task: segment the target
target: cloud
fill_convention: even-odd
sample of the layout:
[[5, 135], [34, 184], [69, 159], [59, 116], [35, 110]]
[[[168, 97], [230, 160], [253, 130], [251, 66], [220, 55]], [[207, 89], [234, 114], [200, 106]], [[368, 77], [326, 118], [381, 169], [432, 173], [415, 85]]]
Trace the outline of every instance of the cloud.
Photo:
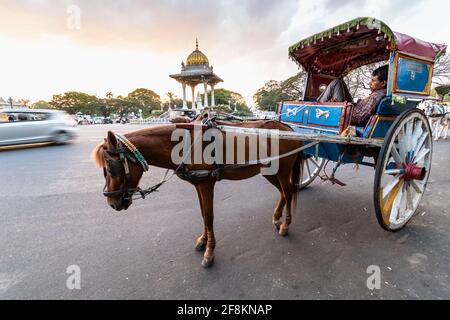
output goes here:
[[[297, 72], [297, 66], [287, 58], [288, 47], [305, 37], [359, 16], [374, 16], [381, 19], [394, 29], [429, 41], [447, 42], [450, 37], [447, 0], [363, 0], [359, 1], [343, 0], [286, 0], [282, 1], [262, 0], [224, 0], [220, 1], [198, 0], [166, 0], [162, 1], [126, 0], [62, 0], [5, 0], [0, 2], [0, 42], [3, 58], [0, 62], [2, 72], [13, 76], [0, 78], [0, 88], [7, 94], [35, 99], [51, 97], [51, 93], [58, 93], [65, 90], [83, 90], [102, 95], [110, 88], [118, 94], [125, 94], [133, 86], [143, 86], [153, 88], [162, 96], [169, 90], [181, 96], [181, 86], [167, 76], [179, 71], [180, 64], [194, 48], [195, 38], [199, 39], [200, 48], [209, 58], [216, 73], [224, 79], [223, 87], [243, 93], [248, 102], [252, 103], [252, 95], [268, 80], [282, 80]], [[67, 28], [68, 5], [78, 5], [81, 11], [80, 30]]]

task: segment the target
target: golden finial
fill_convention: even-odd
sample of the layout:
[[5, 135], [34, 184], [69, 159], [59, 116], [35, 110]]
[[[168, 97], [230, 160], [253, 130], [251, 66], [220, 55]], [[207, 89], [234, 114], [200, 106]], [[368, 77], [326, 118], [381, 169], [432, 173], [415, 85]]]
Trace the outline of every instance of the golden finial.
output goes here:
[[196, 50], [198, 50], [198, 38], [196, 38]]

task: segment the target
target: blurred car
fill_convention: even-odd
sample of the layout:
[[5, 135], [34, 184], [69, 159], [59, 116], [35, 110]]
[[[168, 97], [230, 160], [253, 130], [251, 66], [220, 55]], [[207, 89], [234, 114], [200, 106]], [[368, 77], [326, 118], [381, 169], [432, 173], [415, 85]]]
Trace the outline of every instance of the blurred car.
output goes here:
[[95, 124], [103, 124], [104, 122], [104, 118], [102, 117], [94, 117], [93, 122]]
[[192, 120], [196, 117], [197, 113], [197, 111], [192, 109], [171, 109], [169, 112], [169, 119], [171, 122], [175, 122], [178, 121], [179, 118], [188, 118], [191, 120]]
[[103, 119], [103, 124], [113, 124], [113, 120], [109, 117], [107, 117]]
[[10, 109], [8, 110], [0, 110], [0, 146], [34, 143], [41, 142], [52, 142], [58, 144], [64, 144], [74, 139], [77, 135], [76, 121], [70, 115], [63, 111], [50, 110], [24, 109]]

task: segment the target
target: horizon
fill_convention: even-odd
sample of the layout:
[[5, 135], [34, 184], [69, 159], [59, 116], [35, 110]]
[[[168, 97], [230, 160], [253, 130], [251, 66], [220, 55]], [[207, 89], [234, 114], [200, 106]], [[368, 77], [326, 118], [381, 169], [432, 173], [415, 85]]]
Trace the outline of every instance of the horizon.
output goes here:
[[[354, 4], [348, 0], [335, 1], [319, 0], [314, 3], [292, 0], [274, 3], [270, 1], [249, 1], [242, 3], [234, 0], [217, 2], [197, 1], [148, 2], [138, 1], [90, 2], [85, 0], [54, 2], [30, 0], [6, 1], [0, 4], [0, 45], [3, 49], [0, 69], [3, 73], [0, 82], [0, 98], [26, 99], [35, 102], [41, 100], [50, 101], [54, 95], [72, 91], [78, 91], [102, 97], [110, 90], [115, 96], [123, 96], [140, 87], [154, 90], [163, 100], [167, 92], [174, 92], [178, 97], [182, 97], [181, 85], [168, 75], [180, 72], [181, 64], [195, 48], [195, 38], [199, 40], [199, 48], [208, 58], [216, 74], [224, 80], [215, 89], [223, 88], [242, 94], [249, 107], [254, 106], [253, 97], [257, 90], [270, 80], [281, 81], [299, 72], [297, 65], [288, 58], [288, 47], [307, 36], [360, 16], [373, 16], [385, 22], [395, 30], [428, 41], [438, 43], [449, 43], [450, 33], [450, 24], [444, 11], [435, 10], [444, 0], [435, 1], [423, 0], [411, 3], [404, 0], [392, 1], [365, 0]], [[196, 92], [203, 92], [203, 88], [197, 87]]]

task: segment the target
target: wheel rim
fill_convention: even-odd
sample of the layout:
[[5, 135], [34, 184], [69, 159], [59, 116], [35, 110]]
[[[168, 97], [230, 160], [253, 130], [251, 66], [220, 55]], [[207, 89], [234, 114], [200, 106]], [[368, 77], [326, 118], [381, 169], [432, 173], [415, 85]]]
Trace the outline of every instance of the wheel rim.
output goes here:
[[311, 184], [317, 177], [320, 173], [322, 169], [326, 159], [311, 157], [308, 158], [303, 160], [302, 175], [302, 181], [300, 187], [301, 189], [305, 188]]
[[415, 112], [406, 117], [396, 128], [389, 142], [388, 148], [383, 160], [382, 170], [379, 185], [379, 205], [384, 225], [391, 230], [396, 230], [405, 226], [415, 213], [422, 197], [424, 193], [429, 176], [431, 167], [432, 145], [432, 138], [426, 118], [419, 113]]

